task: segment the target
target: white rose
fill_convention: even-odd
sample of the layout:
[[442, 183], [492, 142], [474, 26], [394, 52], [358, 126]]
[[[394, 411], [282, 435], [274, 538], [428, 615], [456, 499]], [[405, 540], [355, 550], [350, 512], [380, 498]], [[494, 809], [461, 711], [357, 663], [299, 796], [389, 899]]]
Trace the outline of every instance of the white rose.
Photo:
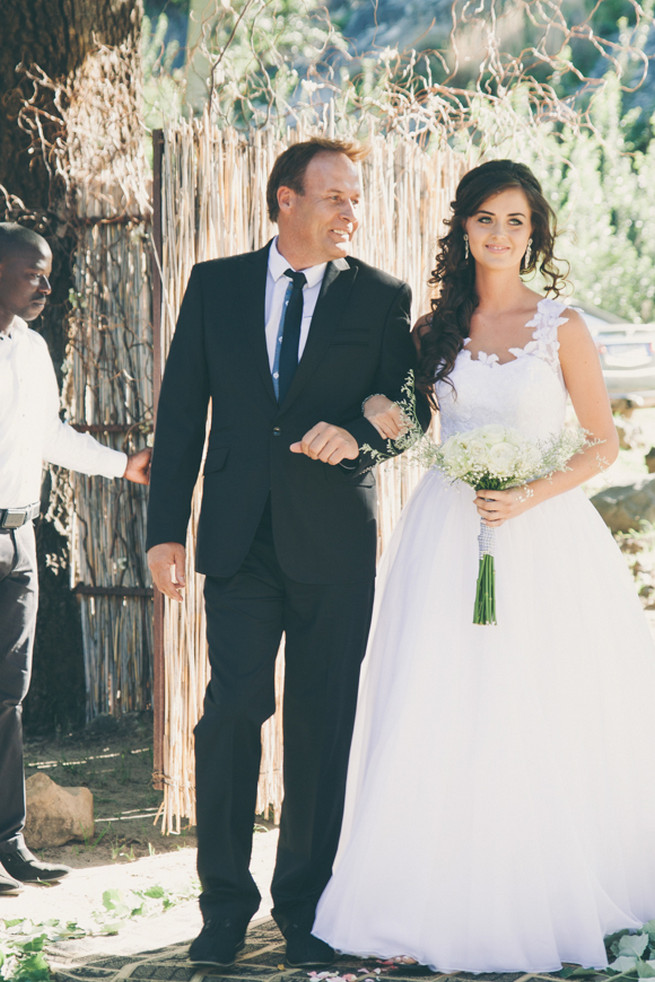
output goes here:
[[459, 439], [453, 437], [446, 441], [440, 448], [441, 462], [442, 468], [452, 477], [459, 477], [466, 472], [468, 464], [467, 454]]
[[506, 428], [499, 424], [487, 424], [479, 429], [478, 433], [485, 441], [490, 446], [506, 440], [510, 433]]
[[490, 448], [489, 453], [489, 469], [492, 474], [501, 478], [505, 478], [512, 477], [515, 472], [517, 462], [519, 455], [517, 448], [508, 442], [499, 442]]
[[468, 442], [467, 453], [471, 467], [477, 469], [488, 469], [489, 454], [492, 446], [485, 440], [484, 436], [480, 436], [476, 434], [476, 436], [470, 438]]

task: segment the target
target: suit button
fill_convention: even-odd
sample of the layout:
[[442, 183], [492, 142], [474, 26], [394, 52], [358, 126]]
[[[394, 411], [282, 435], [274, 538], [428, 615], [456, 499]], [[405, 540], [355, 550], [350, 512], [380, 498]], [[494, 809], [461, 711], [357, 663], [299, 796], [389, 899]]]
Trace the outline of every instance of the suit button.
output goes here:
[[281, 427], [277, 426], [274, 426], [272, 432], [274, 436], [280, 436], [281, 434]]

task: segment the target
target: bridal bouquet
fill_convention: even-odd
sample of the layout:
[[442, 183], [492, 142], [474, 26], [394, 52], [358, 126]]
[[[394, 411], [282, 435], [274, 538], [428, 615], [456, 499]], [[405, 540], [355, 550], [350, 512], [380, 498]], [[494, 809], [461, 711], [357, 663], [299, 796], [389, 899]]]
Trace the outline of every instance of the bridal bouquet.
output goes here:
[[[530, 496], [529, 481], [567, 468], [568, 460], [586, 444], [586, 435], [580, 428], [567, 429], [546, 441], [531, 441], [518, 430], [497, 424], [489, 424], [453, 435], [438, 446], [422, 431], [416, 415], [413, 378], [411, 373], [403, 388], [403, 398], [399, 403], [406, 425], [403, 435], [397, 441], [388, 441], [390, 453], [408, 451], [410, 457], [426, 467], [436, 466], [452, 479], [465, 482], [476, 490], [502, 490], [525, 485], [525, 495]], [[473, 623], [483, 625], [496, 624], [494, 544], [495, 530], [481, 519], [479, 537], [479, 564]], [[366, 444], [363, 448], [375, 460], [382, 460], [386, 457]]]
[[[449, 477], [467, 483], [477, 491], [506, 489], [524, 485], [526, 497], [530, 495], [529, 480], [566, 468], [569, 458], [581, 449], [585, 441], [582, 431], [565, 431], [546, 442], [533, 442], [516, 430], [496, 424], [488, 424], [481, 427], [453, 435], [439, 446], [432, 446], [428, 458]], [[495, 591], [494, 528], [489, 526], [481, 519], [478, 539], [479, 551], [479, 564], [473, 620], [473, 624], [496, 624]]]

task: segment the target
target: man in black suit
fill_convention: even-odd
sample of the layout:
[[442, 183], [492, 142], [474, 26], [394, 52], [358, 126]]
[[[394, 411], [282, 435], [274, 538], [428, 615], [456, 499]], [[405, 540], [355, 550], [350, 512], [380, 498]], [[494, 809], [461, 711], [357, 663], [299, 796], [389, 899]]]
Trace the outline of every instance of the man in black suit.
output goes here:
[[151, 477], [148, 528], [149, 563], [157, 588], [178, 601], [184, 584], [185, 541], [191, 498], [202, 456], [209, 399], [212, 407], [197, 544], [196, 570], [206, 575], [205, 594], [211, 678], [195, 735], [198, 859], [204, 928], [189, 950], [192, 962], [224, 966], [232, 963], [261, 897], [249, 871], [262, 724], [274, 711], [274, 663], [281, 637], [285, 634], [284, 795], [276, 866], [272, 883], [273, 915], [285, 937], [290, 966], [329, 965], [335, 952], [311, 934], [316, 904], [329, 877], [338, 840], [359, 672], [370, 621], [376, 559], [375, 482], [369, 457], [359, 449], [365, 443], [384, 451], [384, 439], [362, 412], [362, 402], [373, 393], [396, 397], [415, 357], [409, 334], [410, 292], [407, 285], [347, 255], [358, 221], [360, 190], [357, 162], [364, 154], [358, 145], [318, 139], [293, 145], [276, 160], [267, 188], [269, 215], [279, 226], [279, 236], [258, 252], [197, 264], [192, 271], [170, 351], [160, 397]]

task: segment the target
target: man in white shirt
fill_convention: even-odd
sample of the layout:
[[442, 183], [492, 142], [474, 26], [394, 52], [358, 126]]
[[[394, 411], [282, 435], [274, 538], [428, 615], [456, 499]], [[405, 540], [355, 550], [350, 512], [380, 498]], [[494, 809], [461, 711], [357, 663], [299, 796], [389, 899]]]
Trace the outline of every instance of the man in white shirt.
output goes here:
[[148, 484], [150, 451], [146, 449], [130, 456], [99, 444], [90, 435], [79, 433], [59, 419], [59, 393], [52, 362], [43, 338], [26, 326], [42, 312], [50, 292], [51, 252], [45, 238], [15, 223], [0, 223], [0, 790], [0, 895], [17, 893], [23, 882], [58, 879], [69, 871], [67, 867], [40, 863], [24, 845], [25, 803], [21, 709], [29, 684], [38, 598], [37, 572], [33, 523], [38, 514], [43, 460], [75, 470]]

